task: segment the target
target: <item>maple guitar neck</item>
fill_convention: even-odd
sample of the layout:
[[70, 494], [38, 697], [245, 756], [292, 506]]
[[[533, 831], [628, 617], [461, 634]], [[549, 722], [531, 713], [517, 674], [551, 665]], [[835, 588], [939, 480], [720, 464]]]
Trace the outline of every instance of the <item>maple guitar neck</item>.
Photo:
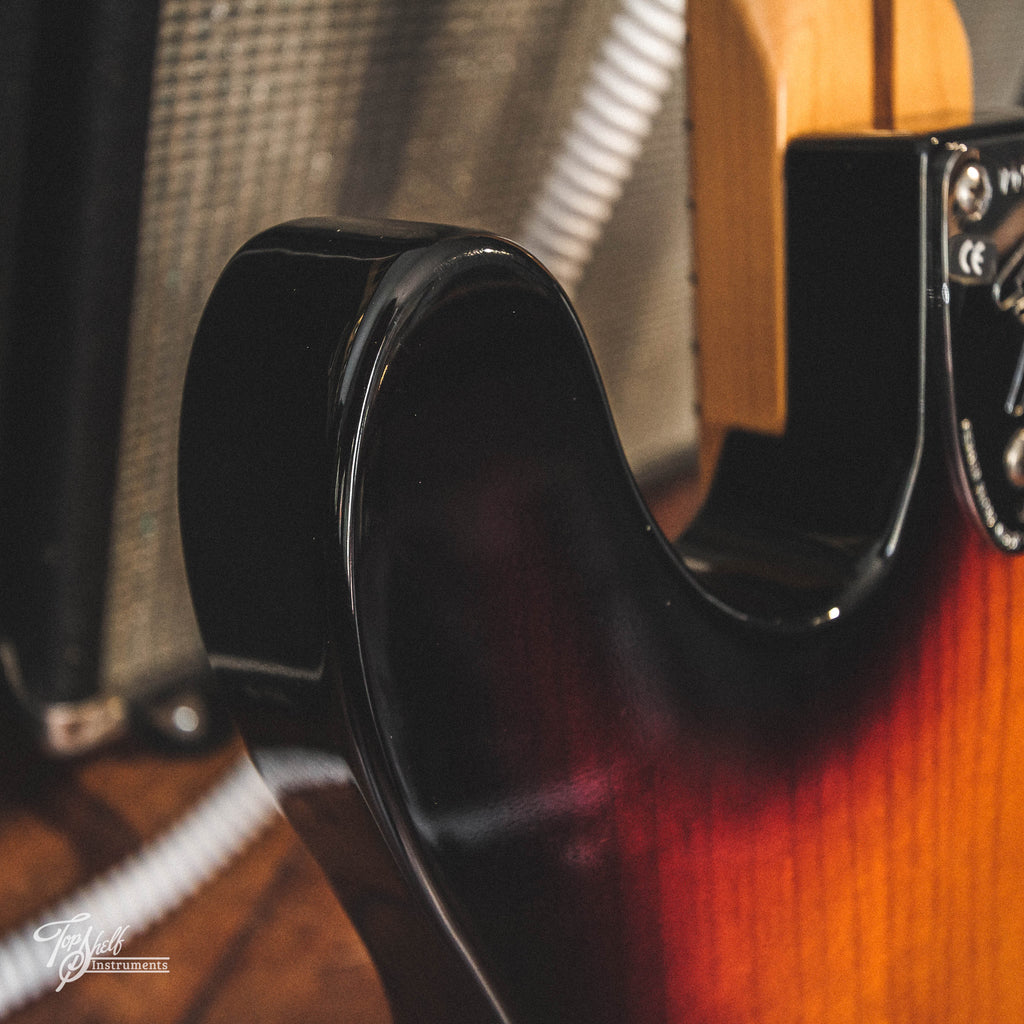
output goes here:
[[688, 12], [690, 40], [687, 57], [692, 185], [695, 197], [694, 242], [698, 279], [696, 307], [700, 359], [702, 462], [708, 480], [726, 433], [735, 428], [780, 435], [785, 428], [787, 399], [787, 341], [784, 158], [793, 138], [855, 131], [913, 128], [922, 131], [970, 122], [972, 109], [971, 61], [966, 36], [952, 0], [861, 0], [842, 4], [827, 0], [718, 0], [693, 4]]
[[347, 758], [359, 787], [294, 794], [284, 807], [337, 889], [378, 964], [396, 1021], [651, 1024], [1024, 1020], [1021, 832], [1024, 828], [1023, 629], [1012, 600], [1022, 581], [1019, 485], [1010, 472], [1022, 409], [1011, 400], [1022, 336], [1021, 123], [787, 142], [783, 180], [786, 416], [771, 434], [731, 429], [713, 486], [694, 524], [678, 539], [663, 535], [627, 470], [583, 331], [559, 287], [525, 253], [497, 238], [419, 225], [301, 221], [258, 235], [229, 263], [210, 299], [193, 350], [183, 402], [179, 477], [182, 533], [196, 611], [213, 666], [253, 753], [284, 747]]

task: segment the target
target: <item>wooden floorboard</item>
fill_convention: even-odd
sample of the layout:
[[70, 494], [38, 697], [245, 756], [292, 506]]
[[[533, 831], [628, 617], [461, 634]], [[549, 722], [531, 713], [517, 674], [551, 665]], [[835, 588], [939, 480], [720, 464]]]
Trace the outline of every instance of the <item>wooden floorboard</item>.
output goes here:
[[[168, 957], [167, 974], [84, 975], [59, 992], [51, 991], [7, 1018], [13, 1024], [49, 1024], [54, 1021], [114, 1024], [224, 1024], [230, 1022], [384, 1024], [390, 1017], [368, 956], [311, 857], [283, 819], [276, 819], [257, 841], [187, 903], [146, 934], [131, 936], [121, 955]], [[197, 757], [161, 756], [132, 745], [110, 750], [81, 761], [55, 762], [43, 756], [7, 723], [0, 727], [0, 766], [5, 781], [0, 796], [0, 933], [30, 921], [98, 873], [111, 868], [178, 819], [230, 767], [241, 752], [236, 741]]]

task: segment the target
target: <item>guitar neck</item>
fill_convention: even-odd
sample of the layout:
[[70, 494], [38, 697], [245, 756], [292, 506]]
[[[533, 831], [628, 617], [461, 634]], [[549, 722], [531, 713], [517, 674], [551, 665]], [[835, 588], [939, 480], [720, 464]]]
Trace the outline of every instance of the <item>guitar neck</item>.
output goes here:
[[787, 146], [795, 137], [912, 127], [922, 132], [970, 122], [972, 106], [971, 60], [965, 33], [952, 0], [857, 0], [848, 4], [822, 0], [729, 0], [694, 4], [689, 14], [688, 86], [692, 124], [691, 157], [695, 201], [694, 234], [698, 284], [696, 304], [705, 477], [709, 476], [725, 433], [734, 428], [778, 435], [785, 429], [787, 398], [786, 254], [783, 163]]

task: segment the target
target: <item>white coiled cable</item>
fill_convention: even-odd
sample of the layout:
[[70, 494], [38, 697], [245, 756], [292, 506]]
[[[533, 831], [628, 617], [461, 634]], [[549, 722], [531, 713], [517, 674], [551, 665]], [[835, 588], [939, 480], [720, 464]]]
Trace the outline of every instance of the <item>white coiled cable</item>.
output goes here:
[[519, 232], [518, 241], [546, 266], [572, 296], [640, 154], [681, 62], [685, 35], [685, 0], [624, 0], [592, 66], [578, 106], [540, 190]]
[[[61, 982], [57, 956], [51, 963], [52, 945], [37, 939], [38, 929], [86, 913], [95, 934], [121, 932], [130, 939], [151, 928], [192, 895], [244, 849], [278, 814], [275, 796], [290, 790], [352, 781], [343, 760], [302, 751], [255, 753], [263, 778], [244, 757], [218, 786], [162, 837], [0, 941], [0, 1020]], [[685, 33], [685, 0], [624, 0], [591, 68], [579, 105], [519, 235], [519, 242], [546, 265], [570, 295], [576, 288], [637, 160], [680, 64]]]
[[119, 932], [128, 941], [150, 929], [194, 894], [246, 848], [279, 814], [276, 797], [291, 790], [346, 784], [352, 780], [347, 766], [341, 758], [295, 750], [255, 753], [263, 778], [246, 756], [228, 771], [226, 778], [160, 838], [5, 937], [0, 944], [0, 1020], [31, 1000], [74, 979], [80, 960], [64, 961], [69, 950], [55, 950], [55, 942], [47, 938], [56, 930], [53, 926], [86, 915], [71, 928], [80, 935], [91, 927], [93, 940], [101, 933], [108, 938]]

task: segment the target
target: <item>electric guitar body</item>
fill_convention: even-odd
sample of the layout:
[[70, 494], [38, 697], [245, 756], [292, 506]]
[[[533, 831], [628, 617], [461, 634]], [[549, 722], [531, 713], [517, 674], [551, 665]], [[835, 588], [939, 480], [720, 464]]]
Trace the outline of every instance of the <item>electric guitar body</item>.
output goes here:
[[785, 426], [772, 435], [729, 431], [702, 510], [679, 538], [665, 535], [625, 464], [584, 332], [562, 290], [530, 256], [500, 238], [420, 225], [318, 221], [285, 224], [253, 239], [229, 263], [211, 297], [196, 339], [183, 402], [179, 475], [182, 533], [195, 606], [214, 669], [257, 762], [272, 749], [351, 765], [358, 787], [320, 788], [285, 799], [285, 810], [321, 863], [375, 956], [397, 1021], [658, 1024], [1003, 1022], [1024, 1019], [1024, 743], [1024, 623], [1013, 602], [1024, 581], [1022, 383], [1024, 332], [1024, 128], [1011, 122], [925, 133], [793, 142], [785, 165]]
[[[1013, 314], [994, 307], [978, 338], [958, 318], [987, 287], [953, 281], [922, 296], [919, 281], [942, 270], [943, 234], [961, 237], [945, 217], [941, 187], [963, 150], [957, 136], [798, 146], [790, 154], [792, 263], [789, 427], [781, 438], [733, 435], [701, 513], [676, 544], [667, 539], [640, 498], [621, 454], [586, 340], [561, 290], [532, 259], [501, 239], [406, 225], [292, 223], [255, 238], [230, 263], [210, 300], [193, 352], [181, 421], [181, 515], [193, 596], [214, 667], [254, 749], [293, 747], [349, 759], [375, 821], [458, 979], [436, 1019], [585, 1022], [1014, 1020], [1023, 1007], [1013, 965], [1024, 951], [1023, 754], [1020, 745], [1024, 632], [1012, 600], [1024, 566], [1009, 553], [1020, 536], [1001, 518], [987, 538], [957, 506], [944, 452], [957, 450], [956, 406], [995, 405], [995, 433], [1016, 423], [999, 405], [1015, 363]], [[856, 181], [884, 224], [889, 260], [878, 262], [876, 220], [843, 208], [843, 235], [868, 260], [827, 259], [833, 233], [822, 220]], [[950, 385], [947, 321], [966, 340], [967, 363], [995, 331], [991, 395]], [[996, 126], [975, 141], [994, 178], [1021, 147], [1012, 127]], [[340, 856], [320, 794], [320, 820], [298, 809], [292, 816], [325, 863]], [[993, 501], [999, 501], [1000, 452], [987, 458], [980, 411], [971, 437]], [[427, 988], [444, 988], [422, 940], [413, 951]], [[922, 171], [940, 189], [933, 209], [918, 201]], [[991, 214], [1007, 225], [1020, 205], [1012, 196]], [[352, 890], [352, 865], [332, 872], [340, 891]]]

